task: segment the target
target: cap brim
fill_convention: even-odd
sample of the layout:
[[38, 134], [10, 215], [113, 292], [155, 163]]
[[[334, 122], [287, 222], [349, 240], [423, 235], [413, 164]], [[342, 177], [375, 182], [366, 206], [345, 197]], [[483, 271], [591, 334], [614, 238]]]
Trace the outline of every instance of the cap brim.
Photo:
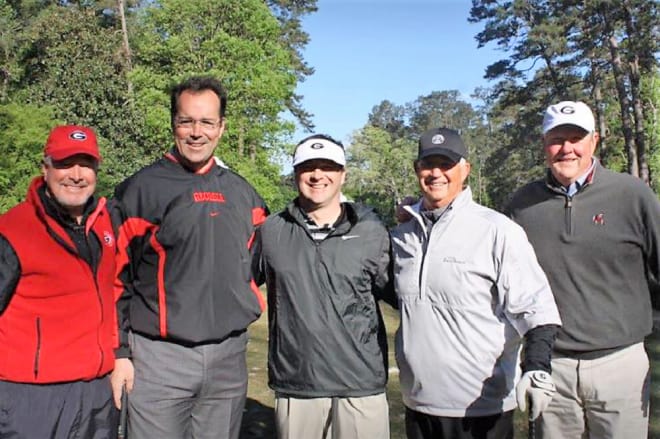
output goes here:
[[457, 163], [463, 158], [461, 155], [453, 151], [449, 150], [445, 148], [429, 148], [424, 150], [418, 155], [418, 159], [422, 159], [431, 156], [435, 155], [444, 156]]
[[556, 128], [561, 127], [573, 127], [578, 128], [582, 130], [586, 133], [589, 133], [593, 131], [590, 129], [575, 123], [569, 122], [567, 123], [559, 123], [546, 127], [543, 132], [544, 135], [550, 131]]
[[345, 162], [340, 161], [339, 159], [335, 159], [324, 157], [313, 157], [294, 162], [292, 166], [294, 167], [294, 168], [307, 162], [314, 160], [323, 160], [334, 163], [342, 167], [345, 167]]
[[85, 155], [93, 158], [98, 161], [101, 161], [101, 157], [99, 155], [89, 151], [81, 151], [78, 149], [74, 149], [68, 150], [64, 149], [60, 149], [55, 152], [52, 152], [48, 154], [53, 160], [58, 161], [64, 160], [70, 157], [77, 155]]

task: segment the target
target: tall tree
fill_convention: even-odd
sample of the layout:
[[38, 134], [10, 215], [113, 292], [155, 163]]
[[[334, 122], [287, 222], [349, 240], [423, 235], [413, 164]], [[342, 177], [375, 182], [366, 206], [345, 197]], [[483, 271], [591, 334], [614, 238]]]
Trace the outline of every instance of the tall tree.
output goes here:
[[[301, 82], [314, 73], [314, 69], [304, 60], [302, 52], [309, 41], [309, 35], [302, 29], [302, 17], [317, 11], [317, 0], [265, 0], [280, 24], [281, 32], [281, 41], [289, 51], [293, 67], [299, 82]], [[313, 126], [310, 113], [303, 108], [301, 95], [293, 93], [287, 102], [287, 108], [304, 128], [311, 130]]]
[[488, 67], [486, 77], [502, 80], [494, 89], [504, 107], [511, 105], [529, 107], [531, 97], [535, 96], [539, 111], [551, 101], [580, 98], [589, 101], [595, 110], [604, 140], [608, 141], [608, 154], [614, 139], [609, 139], [611, 120], [605, 120], [603, 116], [607, 114], [608, 96], [616, 96], [623, 137], [623, 146], [627, 151], [629, 171], [648, 181], [645, 135], [643, 125], [645, 107], [642, 101], [639, 85], [641, 77], [652, 75], [657, 66], [658, 38], [658, 4], [647, 0], [606, 1], [544, 0], [500, 2], [488, 0], [473, 0], [469, 21], [484, 23], [484, 30], [476, 36], [479, 46], [494, 42], [508, 53], [509, 57]]

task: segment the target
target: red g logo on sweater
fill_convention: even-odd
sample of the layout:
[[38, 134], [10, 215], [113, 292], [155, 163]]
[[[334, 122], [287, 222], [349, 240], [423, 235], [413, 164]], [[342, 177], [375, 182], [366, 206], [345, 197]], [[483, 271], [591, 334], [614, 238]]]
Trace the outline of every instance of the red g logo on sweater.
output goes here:
[[113, 246], [114, 242], [114, 238], [112, 233], [108, 231], [104, 231], [103, 234], [103, 241], [106, 246], [111, 247]]

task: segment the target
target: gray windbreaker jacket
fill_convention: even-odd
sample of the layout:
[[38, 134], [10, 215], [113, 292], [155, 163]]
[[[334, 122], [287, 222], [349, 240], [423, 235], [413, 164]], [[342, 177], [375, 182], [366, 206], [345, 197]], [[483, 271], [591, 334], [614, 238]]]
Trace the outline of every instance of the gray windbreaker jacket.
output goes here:
[[255, 242], [254, 277], [258, 283], [266, 282], [268, 294], [269, 336], [269, 386], [280, 395], [298, 397], [351, 397], [372, 395], [384, 392], [387, 378], [387, 344], [383, 322], [376, 300], [382, 298], [394, 304], [390, 272], [390, 244], [388, 232], [372, 210], [354, 203], [343, 203], [344, 217], [329, 236], [317, 243], [313, 240], [296, 203], [292, 201], [284, 211], [271, 215], [258, 231]]
[[503, 215], [473, 202], [470, 188], [466, 188], [430, 230], [426, 230], [425, 224], [419, 213], [420, 204], [408, 207], [414, 218], [391, 231], [394, 260], [395, 289], [399, 302], [401, 321], [396, 337], [396, 357], [400, 370], [401, 389], [405, 405], [413, 410], [436, 416], [485, 416], [511, 410], [516, 407], [514, 387], [519, 375], [519, 355], [522, 338], [529, 329], [546, 324], [560, 324], [560, 318], [547, 279], [541, 268], [522, 228]]

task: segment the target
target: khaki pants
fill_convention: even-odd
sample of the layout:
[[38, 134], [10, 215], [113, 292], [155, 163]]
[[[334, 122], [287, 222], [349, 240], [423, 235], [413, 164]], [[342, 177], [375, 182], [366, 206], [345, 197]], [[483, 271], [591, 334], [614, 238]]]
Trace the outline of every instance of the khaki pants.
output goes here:
[[364, 397], [330, 398], [314, 398], [306, 399], [277, 397], [275, 403], [275, 411], [278, 435], [278, 439], [389, 439], [389, 410], [385, 393]]
[[552, 376], [557, 389], [550, 405], [543, 413], [540, 420], [539, 431], [541, 439], [616, 439], [629, 438], [642, 439], [648, 436], [648, 423], [650, 388], [649, 361], [642, 342], [596, 359], [584, 360], [561, 356], [552, 356]]

